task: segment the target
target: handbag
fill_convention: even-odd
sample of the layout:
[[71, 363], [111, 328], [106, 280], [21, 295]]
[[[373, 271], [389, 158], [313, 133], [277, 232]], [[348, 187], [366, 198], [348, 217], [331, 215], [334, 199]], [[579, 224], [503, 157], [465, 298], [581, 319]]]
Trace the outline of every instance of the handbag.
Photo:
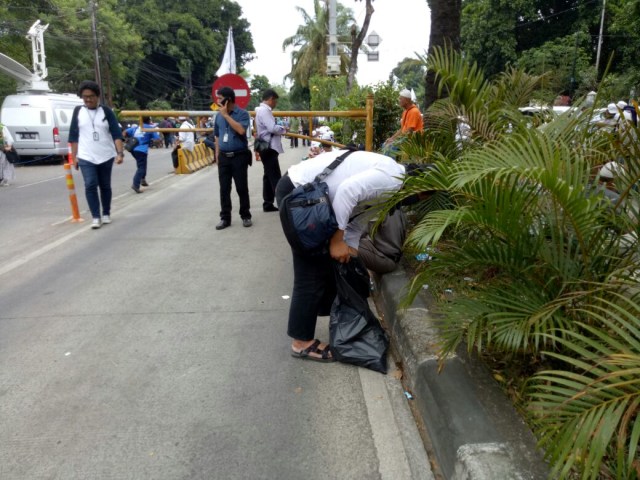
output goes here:
[[294, 251], [307, 254], [320, 254], [326, 251], [327, 244], [332, 235], [336, 232], [338, 225], [330, 200], [328, 186], [323, 180], [348, 156], [355, 150], [349, 150], [337, 158], [310, 182], [295, 188], [282, 199], [279, 210], [283, 231], [288, 242]]
[[[139, 144], [140, 143], [138, 139], [134, 134], [133, 136], [129, 136], [125, 141], [124, 145], [124, 149], [131, 153], [133, 152], [133, 151]], [[136, 130], [136, 134], [137, 132], [139, 130]]]
[[270, 148], [270, 142], [264, 140], [256, 139], [254, 143], [254, 150], [259, 153], [263, 152]]
[[12, 164], [19, 164], [20, 162], [20, 158], [15, 148], [12, 145], [11, 150], [7, 151], [4, 151], [6, 157], [8, 162]]

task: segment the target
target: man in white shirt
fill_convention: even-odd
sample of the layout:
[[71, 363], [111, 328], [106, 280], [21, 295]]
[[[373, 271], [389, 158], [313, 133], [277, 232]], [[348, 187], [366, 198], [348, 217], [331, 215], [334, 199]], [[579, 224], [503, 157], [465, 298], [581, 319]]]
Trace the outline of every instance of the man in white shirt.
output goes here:
[[[179, 143], [182, 148], [193, 152], [195, 145], [195, 137], [194, 132], [179, 132]], [[182, 130], [195, 128], [193, 124], [192, 125], [187, 117], [179, 117], [178, 120], [182, 122], [180, 128]]]
[[[331, 258], [343, 263], [349, 261], [351, 257], [357, 255], [360, 239], [366, 231], [369, 221], [377, 212], [372, 206], [377, 200], [384, 201], [383, 194], [400, 190], [405, 174], [405, 166], [386, 156], [372, 152], [356, 151], [347, 156], [325, 179], [338, 225], [338, 229], [330, 240], [329, 255], [306, 255], [293, 251], [294, 283], [289, 315], [288, 334], [292, 339], [292, 356], [322, 362], [330, 362], [334, 360], [328, 346], [314, 339], [317, 316], [328, 315], [336, 292]], [[290, 167], [276, 187], [276, 198], [278, 203], [296, 187], [310, 182], [345, 150], [334, 150]]]
[[286, 127], [277, 124], [272, 111], [277, 105], [279, 95], [272, 89], [266, 89], [262, 95], [262, 102], [256, 109], [255, 126], [256, 124], [256, 139], [268, 142], [269, 148], [261, 152], [259, 158], [262, 163], [264, 168], [263, 183], [263, 211], [268, 212], [273, 212], [278, 210], [274, 205], [276, 186], [281, 177], [281, 172], [279, 162], [279, 154], [284, 152], [282, 145], [282, 134], [286, 132]]

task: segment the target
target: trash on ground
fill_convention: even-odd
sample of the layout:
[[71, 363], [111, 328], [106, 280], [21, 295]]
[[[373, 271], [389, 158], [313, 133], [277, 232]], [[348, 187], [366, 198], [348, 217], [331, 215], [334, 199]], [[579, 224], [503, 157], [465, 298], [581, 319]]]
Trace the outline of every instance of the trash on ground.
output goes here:
[[404, 393], [405, 397], [409, 400], [412, 400], [414, 398], [410, 392], [406, 391], [404, 391]]

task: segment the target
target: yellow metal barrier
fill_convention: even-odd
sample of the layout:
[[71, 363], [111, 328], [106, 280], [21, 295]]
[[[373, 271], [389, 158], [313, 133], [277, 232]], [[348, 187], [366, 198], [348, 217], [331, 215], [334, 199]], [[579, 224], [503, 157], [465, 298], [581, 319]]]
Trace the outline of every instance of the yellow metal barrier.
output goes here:
[[203, 143], [195, 144], [194, 150], [190, 151], [182, 148], [178, 148], [178, 166], [175, 170], [175, 174], [189, 174], [214, 163], [214, 151], [208, 147]]
[[[373, 121], [374, 99], [373, 94], [368, 94], [366, 100], [365, 110], [337, 111], [273, 111], [274, 117], [305, 117], [309, 118], [318, 117], [342, 117], [365, 121], [365, 149], [370, 152], [373, 148]], [[213, 111], [169, 111], [159, 110], [155, 111], [125, 110], [120, 112], [119, 118], [138, 118], [138, 124], [141, 125], [143, 116], [159, 117], [202, 116], [209, 116], [217, 114]], [[140, 128], [143, 132], [211, 132], [212, 128], [196, 128], [191, 129], [169, 128]], [[320, 141], [310, 136], [304, 136], [290, 133], [286, 133], [287, 136], [295, 136], [312, 141]], [[255, 117], [255, 111], [250, 111], [250, 115]]]

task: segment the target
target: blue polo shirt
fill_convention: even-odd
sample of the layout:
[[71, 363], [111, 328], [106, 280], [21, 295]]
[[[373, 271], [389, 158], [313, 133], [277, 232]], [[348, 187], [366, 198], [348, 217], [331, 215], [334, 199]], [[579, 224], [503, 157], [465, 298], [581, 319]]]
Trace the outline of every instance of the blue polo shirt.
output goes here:
[[250, 116], [247, 111], [235, 105], [230, 115], [232, 119], [242, 125], [245, 130], [245, 134], [241, 135], [236, 132], [220, 114], [215, 116], [214, 133], [218, 140], [219, 148], [221, 152], [233, 152], [248, 149], [248, 142], [246, 136], [246, 131], [248, 131], [250, 120]]

